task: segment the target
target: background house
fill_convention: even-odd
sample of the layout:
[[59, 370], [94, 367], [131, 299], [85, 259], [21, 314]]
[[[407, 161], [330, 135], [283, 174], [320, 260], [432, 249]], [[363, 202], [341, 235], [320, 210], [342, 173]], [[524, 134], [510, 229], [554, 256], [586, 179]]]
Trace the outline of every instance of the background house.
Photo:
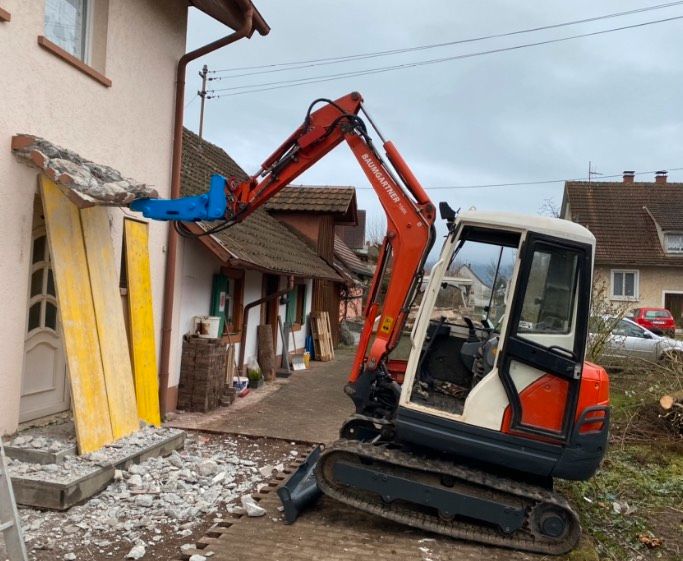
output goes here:
[[[225, 342], [237, 343], [237, 355], [243, 328], [246, 307], [265, 296], [286, 288], [290, 276], [295, 284], [285, 305], [279, 299], [252, 307], [247, 322], [244, 353], [245, 361], [257, 356], [257, 325], [265, 324], [271, 325], [277, 355], [281, 355], [283, 346], [278, 326], [278, 315], [282, 322], [292, 324], [296, 349], [302, 350], [305, 346], [306, 320], [311, 310], [314, 297], [314, 282], [342, 283], [344, 279], [333, 267], [320, 257], [312, 247], [263, 209], [258, 209], [244, 221], [218, 233], [192, 239], [182, 238], [179, 249], [179, 261], [181, 269], [176, 291], [179, 301], [176, 340], [180, 341], [183, 335], [193, 331], [193, 316], [211, 314], [212, 297], [217, 277], [224, 277], [227, 284], [226, 314], [230, 320], [224, 338]], [[185, 128], [181, 191], [183, 196], [201, 194], [207, 191], [211, 175], [215, 173], [241, 181], [249, 176], [223, 149], [200, 138]], [[180, 345], [177, 345], [171, 375], [171, 397], [176, 393], [180, 368]], [[293, 345], [290, 338], [288, 345], [290, 352]]]
[[465, 305], [480, 313], [489, 304], [491, 295], [491, 287], [486, 281], [482, 279], [483, 273], [475, 271], [475, 267], [470, 264], [463, 264], [456, 269], [453, 273], [454, 277], [468, 281], [469, 283], [462, 283], [463, 296]]
[[[69, 396], [58, 307], [37, 187], [37, 171], [16, 161], [10, 154], [10, 139], [16, 132], [37, 135], [93, 161], [113, 167], [126, 176], [156, 187], [161, 197], [168, 197], [171, 173], [176, 73], [179, 60], [185, 52], [188, 5], [195, 5], [223, 23], [238, 22], [242, 8], [232, 1], [211, 2], [178, 0], [121, 2], [112, 0], [50, 1], [3, 0], [0, 22], [0, 58], [4, 77], [0, 94], [0, 142], [5, 153], [0, 159], [0, 216], [3, 226], [0, 248], [3, 269], [0, 293], [4, 303], [0, 323], [0, 356], [0, 395], [4, 396], [0, 414], [0, 434], [14, 431], [18, 422], [69, 409]], [[149, 223], [151, 286], [154, 318], [161, 317], [167, 224]], [[107, 212], [118, 267], [120, 267], [124, 210], [115, 207]], [[269, 30], [259, 15], [257, 27], [262, 34]], [[160, 343], [160, 331], [155, 329], [157, 351]]]
[[[354, 225], [358, 224], [356, 195], [354, 187], [310, 186], [288, 186], [284, 188], [265, 205], [266, 210], [281, 222], [304, 237], [326, 263], [333, 265], [335, 258], [335, 228], [340, 225]], [[353, 285], [353, 279], [335, 281], [316, 278], [313, 283], [313, 294], [312, 311], [325, 311], [329, 313], [333, 341], [336, 345], [340, 340], [339, 322], [340, 303], [349, 285]]]
[[607, 283], [608, 297], [615, 302], [622, 302], [630, 308], [648, 306], [669, 308], [680, 327], [683, 318], [683, 183], [668, 183], [666, 171], [658, 172], [654, 182], [634, 182], [634, 172], [624, 172], [623, 182], [566, 182], [560, 216], [586, 226], [596, 236], [595, 277]]

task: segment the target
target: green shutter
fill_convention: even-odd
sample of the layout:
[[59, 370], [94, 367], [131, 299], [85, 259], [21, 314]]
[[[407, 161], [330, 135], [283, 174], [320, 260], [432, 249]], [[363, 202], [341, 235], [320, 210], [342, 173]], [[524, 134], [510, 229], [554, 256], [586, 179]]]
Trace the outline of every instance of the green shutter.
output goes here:
[[218, 333], [222, 336], [226, 320], [225, 314], [228, 306], [227, 299], [229, 295], [229, 278], [226, 276], [218, 274], [213, 276], [213, 281], [211, 301], [210, 315], [220, 317], [220, 321]]
[[296, 287], [288, 293], [288, 298], [286, 308], [286, 315], [285, 322], [289, 324], [293, 324], [296, 320], [297, 298], [297, 289]]

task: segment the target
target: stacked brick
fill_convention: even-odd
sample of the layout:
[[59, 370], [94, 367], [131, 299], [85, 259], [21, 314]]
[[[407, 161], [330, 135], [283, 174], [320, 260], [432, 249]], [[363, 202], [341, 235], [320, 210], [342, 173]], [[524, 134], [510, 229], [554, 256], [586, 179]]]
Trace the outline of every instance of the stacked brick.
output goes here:
[[214, 409], [220, 405], [224, 393], [226, 381], [227, 353], [225, 344], [219, 339], [205, 339], [207, 338], [191, 337], [186, 337], [183, 343], [180, 377], [178, 389], [178, 408], [187, 411], [206, 412]]

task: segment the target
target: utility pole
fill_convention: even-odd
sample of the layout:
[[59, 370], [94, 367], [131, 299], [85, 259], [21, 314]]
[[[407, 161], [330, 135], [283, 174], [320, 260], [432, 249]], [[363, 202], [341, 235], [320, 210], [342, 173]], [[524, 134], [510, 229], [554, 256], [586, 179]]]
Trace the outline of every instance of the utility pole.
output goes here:
[[204, 109], [206, 97], [206, 88], [208, 69], [207, 65], [205, 64], [199, 74], [202, 79], [202, 87], [198, 94], [201, 99], [200, 118], [198, 138], [202, 139], [203, 133]]

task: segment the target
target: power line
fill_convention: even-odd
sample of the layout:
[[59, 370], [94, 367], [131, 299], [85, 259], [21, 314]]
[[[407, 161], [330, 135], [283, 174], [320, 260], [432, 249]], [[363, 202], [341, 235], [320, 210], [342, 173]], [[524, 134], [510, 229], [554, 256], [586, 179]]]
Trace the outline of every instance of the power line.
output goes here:
[[187, 109], [199, 96], [198, 92], [190, 101], [186, 103], [184, 108]]
[[[349, 55], [262, 65], [236, 67], [214, 70], [210, 74], [247, 70], [257, 70], [256, 72], [220, 77], [210, 77], [209, 81], [241, 77], [300, 69], [379, 57], [470, 43], [524, 34], [616, 18], [646, 12], [668, 8], [683, 4], [683, 0], [597, 16], [542, 26], [452, 41], [395, 49]], [[288, 68], [279, 68], [284, 66]]]
[[[207, 99], [215, 99], [286, 88], [331, 81], [352, 77], [374, 74], [429, 65], [511, 51], [563, 42], [648, 26], [683, 19], [682, 15], [657, 20], [653, 20], [624, 26], [547, 40], [469, 53], [390, 66], [337, 74], [264, 83], [209, 90], [212, 93], [229, 91], [232, 93], [220, 93], [216, 95], [207, 95]], [[233, 91], [241, 88], [243, 91]]]
[[[527, 186], [534, 186], [557, 183], [563, 183], [569, 181], [587, 181], [587, 178], [575, 179], [564, 178], [560, 179], [536, 180], [535, 181], [484, 184], [472, 185], [438, 186], [425, 187], [425, 189], [432, 191], [437, 190], [453, 190], [476, 189]], [[605, 179], [622, 178], [623, 172], [618, 174], [606, 175], [601, 176], [600, 182]], [[638, 172], [633, 175], [652, 175], [663, 168], [658, 168], [659, 170], [643, 171]], [[683, 171], [683, 166], [676, 168], [667, 168], [668, 172], [679, 171]], [[355, 190], [373, 190], [373, 187], [356, 187]]]

